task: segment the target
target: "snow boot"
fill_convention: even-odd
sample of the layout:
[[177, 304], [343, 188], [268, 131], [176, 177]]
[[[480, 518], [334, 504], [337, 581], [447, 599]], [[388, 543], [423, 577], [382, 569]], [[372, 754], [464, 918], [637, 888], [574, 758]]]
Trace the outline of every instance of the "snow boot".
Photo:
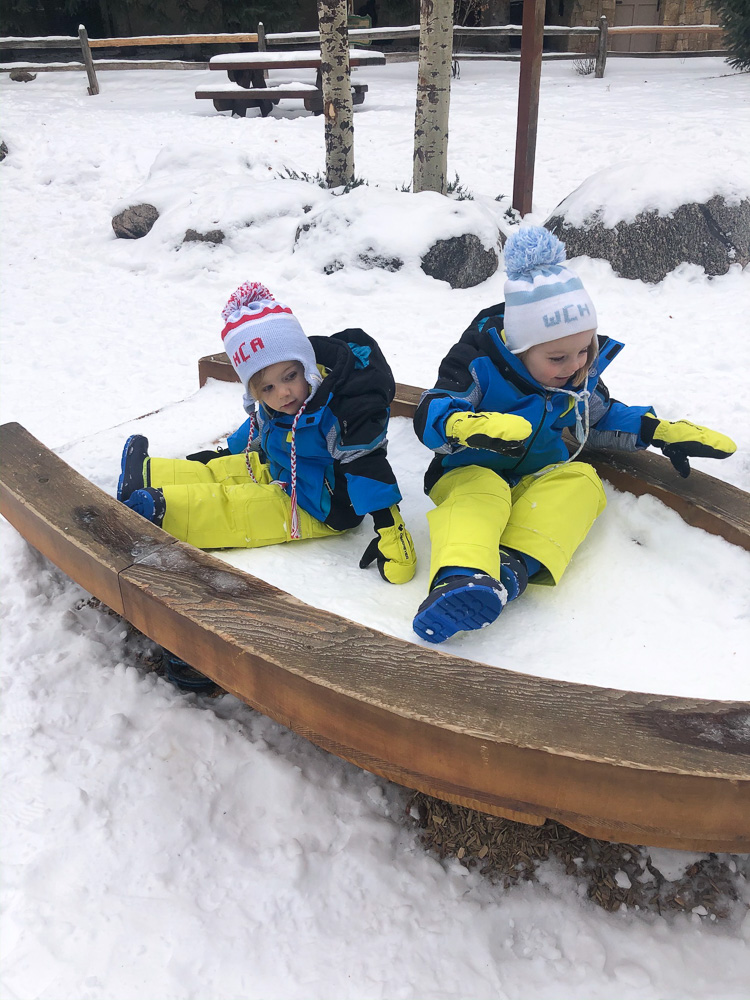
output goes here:
[[501, 565], [500, 576], [500, 582], [506, 588], [508, 595], [506, 600], [511, 601], [519, 597], [527, 588], [529, 577], [527, 565], [522, 555], [514, 550], [508, 550], [500, 548]]
[[437, 584], [420, 606], [413, 622], [414, 631], [424, 640], [434, 643], [441, 643], [460, 631], [468, 631], [483, 628], [495, 621], [509, 597], [504, 584], [483, 573], [477, 572], [471, 575], [448, 577]]
[[212, 680], [195, 669], [174, 654], [165, 649], [163, 653], [163, 662], [166, 679], [181, 690], [200, 693], [219, 692], [219, 688]]
[[162, 489], [149, 487], [134, 490], [124, 504], [129, 508], [161, 528], [166, 510], [166, 504]]
[[122, 502], [128, 501], [134, 491], [143, 489], [146, 484], [144, 480], [143, 471], [144, 463], [148, 456], [148, 439], [142, 435], [131, 435], [125, 443], [121, 461], [121, 474], [118, 481], [117, 494], [117, 499]]

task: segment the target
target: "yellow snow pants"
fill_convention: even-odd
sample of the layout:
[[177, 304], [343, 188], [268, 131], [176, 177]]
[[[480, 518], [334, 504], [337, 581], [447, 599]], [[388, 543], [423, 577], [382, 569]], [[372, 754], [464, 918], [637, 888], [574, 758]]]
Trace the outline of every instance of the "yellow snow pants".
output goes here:
[[431, 543], [430, 585], [440, 569], [448, 566], [471, 567], [499, 580], [501, 547], [511, 547], [538, 560], [543, 567], [534, 578], [535, 583], [558, 583], [577, 548], [585, 538], [593, 523], [606, 506], [606, 497], [599, 477], [590, 465], [579, 461], [549, 466], [536, 473], [525, 476], [512, 488], [496, 472], [478, 465], [452, 469], [440, 478], [429, 494], [436, 506], [428, 515]]
[[[248, 473], [244, 454], [221, 457], [204, 464], [196, 461], [148, 458], [144, 466], [144, 476], [149, 485], [163, 489], [166, 505], [166, 512], [162, 526], [168, 533], [201, 549], [236, 548], [251, 548], [291, 541], [291, 499], [280, 486], [272, 482], [268, 465], [261, 462], [256, 453], [251, 452], [249, 456], [257, 483], [253, 482]], [[300, 538], [317, 538], [340, 534], [298, 507]]]

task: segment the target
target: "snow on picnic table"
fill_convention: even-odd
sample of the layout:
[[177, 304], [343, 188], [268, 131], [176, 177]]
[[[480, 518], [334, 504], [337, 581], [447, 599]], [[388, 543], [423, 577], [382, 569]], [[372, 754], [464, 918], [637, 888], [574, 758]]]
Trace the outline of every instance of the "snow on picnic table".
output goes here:
[[[136, 666], [117, 621], [75, 606], [82, 592], [2, 523], [3, 650], [2, 969], [0, 993], [9, 999], [84, 1000], [377, 997], [745, 998], [750, 977], [750, 922], [745, 915], [715, 926], [697, 914], [671, 920], [625, 911], [607, 915], [580, 897], [576, 882], [547, 864], [540, 882], [504, 891], [454, 863], [440, 863], [423, 852], [403, 816], [405, 792], [325, 753], [227, 696], [213, 702], [184, 696]], [[310, 255], [289, 253], [295, 214], [271, 214], [217, 246], [175, 242], [170, 225], [181, 223], [185, 206], [169, 206], [150, 236], [133, 243], [113, 239], [111, 209], [141, 187], [161, 154], [174, 190], [221, 203], [226, 180], [216, 156], [246, 156], [253, 185], [286, 169], [311, 174], [324, 168], [322, 122], [291, 103], [264, 119], [221, 116], [192, 97], [209, 72], [102, 73], [100, 96], [88, 98], [83, 74], [40, 74], [31, 85], [0, 80], [8, 156], [2, 165], [2, 420], [17, 420], [92, 479], [113, 491], [121, 443], [145, 412], [154, 452], [175, 456], [208, 443], [241, 420], [236, 387], [213, 385], [195, 396], [197, 357], [219, 350], [220, 310], [230, 292], [245, 278], [260, 279], [293, 308], [310, 335], [360, 325], [380, 340], [400, 382], [431, 385], [439, 359], [479, 309], [503, 298], [501, 272], [477, 288], [455, 292], [409, 264], [397, 273], [349, 268], [325, 276]], [[652, 499], [610, 492], [610, 505], [560, 588], [531, 595], [477, 642], [459, 638], [452, 651], [518, 669], [560, 674], [572, 662], [587, 682], [728, 698], [747, 698], [748, 554], [686, 526]], [[544, 63], [534, 199], [537, 222], [589, 176], [607, 167], [619, 167], [619, 203], [637, 192], [643, 163], [716, 184], [740, 183], [749, 156], [748, 78], [711, 59], [610, 61], [603, 81], [576, 75], [570, 62]], [[737, 438], [738, 456], [695, 466], [746, 489], [750, 488], [747, 308], [749, 275], [737, 268], [714, 280], [688, 264], [655, 286], [618, 279], [604, 261], [574, 262], [597, 305], [602, 330], [627, 343], [606, 381], [618, 399], [653, 403], [659, 414], [709, 424]], [[370, 528], [324, 544], [240, 554], [250, 569], [302, 597], [331, 600], [334, 609], [403, 636], [426, 584], [427, 539], [420, 479], [428, 457], [402, 420], [395, 420], [391, 451], [405, 496], [404, 510], [422, 558], [418, 580], [397, 590], [355, 567]], [[518, 65], [466, 61], [452, 91], [449, 167], [485, 203], [511, 191]], [[402, 63], [357, 72], [370, 86], [367, 105], [355, 116], [356, 173], [392, 192], [410, 179], [416, 66]]]

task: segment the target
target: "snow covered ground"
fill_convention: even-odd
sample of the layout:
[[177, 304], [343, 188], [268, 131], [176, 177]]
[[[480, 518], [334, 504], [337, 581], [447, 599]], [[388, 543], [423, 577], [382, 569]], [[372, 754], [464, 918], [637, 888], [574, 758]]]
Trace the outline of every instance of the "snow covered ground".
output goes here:
[[[750, 918], [714, 924], [696, 914], [671, 920], [624, 911], [609, 916], [582, 899], [575, 881], [548, 864], [541, 882], [503, 891], [454, 863], [441, 864], [425, 854], [403, 816], [405, 792], [324, 753], [227, 696], [214, 701], [185, 697], [138, 666], [117, 622], [74, 605], [83, 593], [1, 522], [4, 665], [0, 680], [3, 746], [1, 996], [10, 1000], [84, 1000], [286, 998], [745, 998], [750, 977]], [[356, 172], [372, 185], [355, 191], [360, 219], [382, 219], [379, 238], [404, 252], [406, 264], [398, 273], [353, 268], [323, 274], [339, 230], [296, 255], [290, 249], [305, 206], [341, 212], [346, 200], [276, 175], [323, 170], [322, 123], [291, 102], [267, 118], [228, 119], [191, 95], [208, 73], [102, 73], [100, 96], [87, 97], [83, 74], [42, 74], [27, 86], [0, 79], [7, 158], [2, 164], [2, 421], [18, 420], [93, 480], [113, 492], [122, 440], [136, 427], [149, 435], [154, 454], [181, 455], [226, 433], [242, 419], [236, 387], [212, 385], [196, 395], [197, 357], [219, 350], [220, 308], [242, 279], [260, 279], [293, 308], [309, 334], [361, 325], [381, 342], [400, 382], [428, 385], [441, 356], [480, 307], [503, 299], [502, 272], [475, 289], [456, 291], [423, 275], [414, 260], [415, 230], [398, 189], [411, 178], [415, 64], [394, 64], [357, 73], [371, 89], [355, 120]], [[747, 698], [749, 558], [728, 544], [687, 527], [657, 502], [608, 491], [610, 509], [589, 536], [561, 588], [528, 594], [492, 631], [455, 640], [450, 651], [499, 665], [594, 683], [719, 698]], [[534, 206], [537, 222], [593, 172], [620, 167], [612, 202], [625, 213], [647, 195], [667, 210], [676, 188], [688, 200], [710, 187], [750, 195], [750, 80], [713, 59], [611, 61], [604, 81], [576, 75], [570, 62], [544, 64]], [[695, 462], [698, 469], [750, 489], [747, 309], [750, 276], [738, 268], [709, 281], [698, 267], [684, 266], [655, 287], [617, 278], [605, 262], [582, 259], [574, 263], [597, 305], [601, 328], [628, 344], [606, 381], [618, 399], [653, 403], [659, 414], [703, 422], [733, 435], [741, 450], [728, 462]], [[405, 494], [404, 511], [423, 560], [416, 580], [398, 591], [355, 566], [370, 529], [331, 542], [240, 554], [231, 560], [312, 602], [404, 637], [426, 584], [427, 538], [420, 478], [428, 457], [402, 419], [392, 430], [392, 456]], [[511, 189], [518, 66], [466, 61], [452, 94], [450, 168], [477, 197], [456, 209], [498, 219]], [[115, 241], [109, 220], [136, 193], [152, 195], [162, 214], [151, 234], [138, 242]], [[215, 228], [228, 233], [222, 246], [180, 243], [186, 228]], [[587, 650], [575, 663], [548, 654], [554, 648]]]

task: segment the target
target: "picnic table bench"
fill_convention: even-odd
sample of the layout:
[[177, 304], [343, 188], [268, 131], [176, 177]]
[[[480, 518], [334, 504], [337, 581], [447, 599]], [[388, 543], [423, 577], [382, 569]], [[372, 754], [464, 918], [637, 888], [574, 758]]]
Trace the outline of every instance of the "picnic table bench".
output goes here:
[[[294, 51], [233, 53], [215, 56], [209, 60], [209, 69], [227, 73], [230, 82], [199, 86], [195, 92], [196, 99], [211, 99], [217, 111], [231, 110], [243, 118], [247, 108], [259, 108], [264, 118], [281, 99], [303, 99], [306, 109], [319, 115], [323, 110], [321, 55], [319, 50]], [[315, 84], [295, 82], [268, 86], [265, 71], [270, 70], [316, 69]], [[385, 65], [385, 56], [379, 52], [352, 50], [350, 54], [350, 66]], [[352, 84], [353, 105], [363, 104], [368, 88], [367, 84]]]

